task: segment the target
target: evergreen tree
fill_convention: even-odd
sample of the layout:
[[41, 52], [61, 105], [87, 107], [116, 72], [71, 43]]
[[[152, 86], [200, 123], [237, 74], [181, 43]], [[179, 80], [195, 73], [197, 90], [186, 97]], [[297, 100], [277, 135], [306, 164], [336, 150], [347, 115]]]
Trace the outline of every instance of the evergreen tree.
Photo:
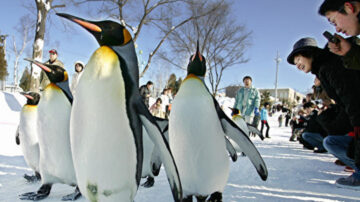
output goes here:
[[260, 106], [264, 106], [264, 103], [267, 102], [270, 104], [271, 107], [270, 92], [269, 91], [265, 91], [262, 95], [261, 93], [261, 99]]
[[4, 47], [2, 46], [0, 46], [0, 80], [3, 81], [7, 78], [5, 77], [8, 76], [7, 67], [7, 60], [6, 62]]
[[181, 78], [177, 79], [175, 74], [171, 74], [169, 78], [166, 86], [168, 87], [166, 88], [171, 88], [173, 96], [174, 95], [175, 95], [179, 89], [182, 82], [182, 79]]

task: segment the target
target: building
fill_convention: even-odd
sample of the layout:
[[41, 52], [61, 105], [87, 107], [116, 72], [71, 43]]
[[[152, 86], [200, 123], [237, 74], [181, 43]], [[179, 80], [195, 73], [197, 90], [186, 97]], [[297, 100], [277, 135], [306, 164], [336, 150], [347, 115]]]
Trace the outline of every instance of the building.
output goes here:
[[[295, 91], [294, 89], [290, 88], [279, 88], [277, 89], [278, 95], [277, 97], [279, 102], [285, 101], [283, 100], [288, 101], [291, 103], [295, 101], [296, 103], [298, 99], [298, 101], [301, 102], [304, 97], [305, 99], [305, 95], [301, 93]], [[241, 86], [229, 86], [225, 88], [225, 92], [227, 97], [231, 97], [233, 98], [235, 97], [237, 92], [240, 87]], [[275, 89], [258, 89], [262, 95], [265, 91], [269, 91], [271, 97], [275, 97]]]
[[[306, 96], [303, 94], [295, 91], [294, 89], [290, 88], [278, 88], [277, 91], [278, 96], [277, 94], [278, 101], [282, 102], [283, 101], [289, 101], [290, 103], [297, 102], [301, 102]], [[271, 92], [270, 93], [270, 96], [275, 97], [275, 89], [259, 89], [260, 93], [262, 94], [267, 91]]]

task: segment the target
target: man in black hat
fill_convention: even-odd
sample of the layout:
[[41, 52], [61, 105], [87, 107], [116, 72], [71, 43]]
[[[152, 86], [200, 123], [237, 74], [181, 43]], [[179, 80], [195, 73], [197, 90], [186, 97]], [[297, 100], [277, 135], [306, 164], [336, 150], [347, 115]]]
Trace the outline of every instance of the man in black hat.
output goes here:
[[[58, 54], [56, 50], [54, 49], [53, 49], [49, 51], [50, 57], [46, 64], [50, 64], [57, 65], [63, 68], [64, 68], [64, 64], [59, 60], [58, 59]], [[47, 76], [45, 72], [43, 71], [41, 71], [40, 78], [40, 90], [44, 90], [49, 83], [50, 85], [50, 81]]]
[[239, 112], [235, 114], [239, 114], [244, 118], [246, 122], [252, 124], [254, 116], [254, 113], [255, 109], [259, 110], [260, 103], [261, 97], [260, 99], [260, 94], [258, 90], [252, 86], [252, 79], [250, 76], [246, 76], [243, 78], [244, 86], [245, 87], [240, 87], [240, 88], [237, 93], [235, 103], [233, 107], [236, 112]]
[[[343, 68], [343, 63], [340, 57], [332, 53], [327, 50], [318, 48], [316, 41], [312, 38], [302, 38], [294, 44], [293, 49], [286, 60], [291, 64], [295, 65], [300, 70], [306, 73], [312, 72], [320, 81], [323, 88], [327, 93], [329, 97], [333, 99], [338, 105], [344, 109], [349, 118], [354, 129], [355, 135], [360, 138], [360, 107], [359, 103], [360, 95], [360, 80], [358, 72], [356, 71]], [[350, 144], [354, 138], [347, 135], [339, 136], [334, 136], [340, 134], [329, 134], [324, 140], [323, 145], [327, 151], [342, 161], [347, 165], [353, 168], [356, 171], [349, 177], [336, 180], [336, 185], [340, 187], [345, 187], [353, 189], [360, 189], [360, 166], [355, 164], [353, 157], [350, 157], [346, 154]]]

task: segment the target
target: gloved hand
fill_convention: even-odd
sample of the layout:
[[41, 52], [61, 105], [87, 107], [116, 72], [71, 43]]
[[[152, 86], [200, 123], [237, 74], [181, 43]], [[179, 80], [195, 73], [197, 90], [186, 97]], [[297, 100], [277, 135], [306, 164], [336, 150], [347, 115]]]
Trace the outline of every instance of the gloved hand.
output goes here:
[[259, 109], [256, 107], [255, 106], [254, 112], [255, 116], [259, 116], [260, 114]]

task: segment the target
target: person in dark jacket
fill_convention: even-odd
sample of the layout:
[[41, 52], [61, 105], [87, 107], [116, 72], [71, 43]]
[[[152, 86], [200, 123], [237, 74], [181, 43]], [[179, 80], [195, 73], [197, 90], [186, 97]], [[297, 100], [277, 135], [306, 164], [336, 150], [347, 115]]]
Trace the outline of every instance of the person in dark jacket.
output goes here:
[[140, 92], [140, 94], [146, 106], [149, 108], [149, 99], [151, 95], [151, 90], [153, 86], [153, 82], [149, 81], [148, 81], [146, 85], [142, 85], [139, 90]]
[[[360, 97], [360, 79], [357, 71], [344, 68], [341, 58], [325, 49], [320, 49], [317, 44], [314, 38], [302, 38], [294, 44], [293, 50], [288, 56], [287, 61], [291, 64], [296, 65], [298, 69], [306, 73], [310, 72], [318, 77], [322, 86], [329, 96], [331, 98], [341, 107], [343, 107], [351, 122], [355, 135], [360, 137], [360, 107], [359, 103]], [[338, 158], [347, 165], [353, 168], [355, 171], [352, 175], [347, 178], [341, 178], [335, 181], [337, 186], [355, 189], [360, 189], [360, 174], [359, 167], [355, 165], [355, 161], [347, 156], [347, 151], [353, 138], [349, 136], [334, 136], [330, 135], [324, 139], [323, 145], [327, 151]]]
[[308, 114], [307, 119], [307, 124], [305, 129], [302, 135], [302, 138], [313, 147], [316, 148], [313, 153], [322, 153], [327, 152], [325, 148], [323, 146], [323, 141], [326, 136], [326, 132], [318, 121], [317, 119], [318, 115], [318, 110], [317, 112], [316, 105], [312, 102], [307, 102], [309, 103], [305, 103], [303, 107], [304, 109], [307, 113]]

